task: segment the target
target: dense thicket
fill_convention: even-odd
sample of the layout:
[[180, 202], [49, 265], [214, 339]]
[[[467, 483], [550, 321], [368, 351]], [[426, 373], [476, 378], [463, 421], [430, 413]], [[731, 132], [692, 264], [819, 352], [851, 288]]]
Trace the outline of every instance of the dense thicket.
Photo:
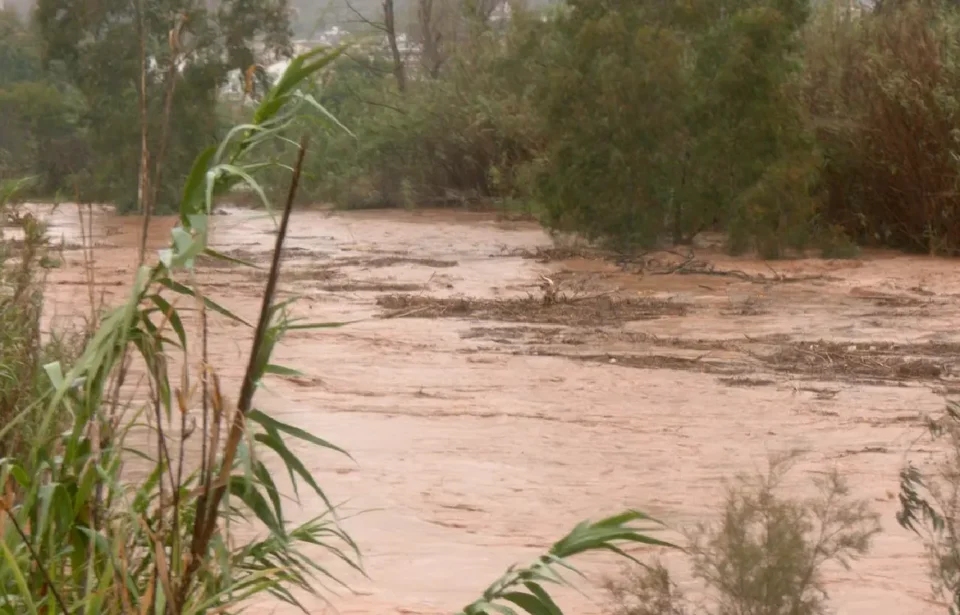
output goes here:
[[[169, 209], [176, 202], [177, 190], [195, 155], [223, 135], [218, 93], [232, 69], [246, 70], [255, 60], [289, 52], [289, 14], [285, 0], [225, 0], [211, 4], [176, 0], [114, 1], [110, 2], [39, 0], [28, 25], [11, 10], [0, 14], [0, 173], [7, 177], [35, 175], [43, 180], [37, 185], [49, 195], [60, 190], [68, 196], [115, 203], [122, 211], [136, 207], [141, 163], [140, 54], [141, 33], [147, 66], [146, 85], [148, 146], [155, 166], [161, 157], [166, 181], [160, 181], [157, 207]], [[176, 82], [168, 114], [165, 103], [171, 80]], [[167, 70], [176, 53], [181, 70]], [[171, 30], [177, 30], [176, 48], [171, 47]]]

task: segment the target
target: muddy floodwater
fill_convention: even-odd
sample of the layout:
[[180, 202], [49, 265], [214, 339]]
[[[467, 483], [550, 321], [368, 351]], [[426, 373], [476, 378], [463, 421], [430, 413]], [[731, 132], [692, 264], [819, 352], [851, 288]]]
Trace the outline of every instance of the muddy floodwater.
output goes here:
[[[341, 613], [444, 613], [461, 608], [509, 566], [536, 556], [577, 522], [635, 506], [678, 528], [716, 517], [725, 478], [762, 467], [769, 453], [794, 449], [805, 451], [791, 478], [803, 490], [810, 479], [837, 467], [882, 516], [883, 531], [869, 555], [850, 570], [830, 569], [830, 601], [837, 613], [912, 615], [937, 611], [929, 596], [921, 548], [916, 538], [896, 525], [898, 474], [906, 452], [922, 433], [924, 415], [939, 412], [958, 379], [960, 277], [956, 261], [870, 252], [855, 260], [752, 261], [701, 248], [692, 260], [679, 253], [650, 254], [645, 263], [612, 263], [558, 250], [535, 224], [497, 221], [487, 214], [408, 212], [331, 213], [312, 211], [293, 215], [281, 294], [299, 293], [298, 314], [314, 321], [357, 321], [343, 328], [291, 333], [278, 352], [278, 362], [299, 367], [306, 377], [274, 380], [258, 397], [260, 408], [348, 449], [356, 461], [297, 445], [317, 480], [342, 507], [346, 525], [362, 548], [369, 579], [346, 576], [354, 592], [339, 591], [331, 602]], [[96, 292], [109, 303], [124, 293], [136, 259], [140, 220], [99, 212], [93, 224]], [[52, 272], [48, 312], [54, 323], [89, 311], [76, 209], [62, 207], [50, 216], [53, 235], [65, 241], [64, 267]], [[239, 209], [214, 219], [213, 244], [219, 251], [265, 265], [275, 236], [271, 218]], [[254, 318], [262, 296], [264, 273], [235, 266], [202, 262], [199, 275], [208, 293], [246, 317]], [[213, 361], [228, 383], [236, 384], [243, 370], [250, 332], [243, 326], [219, 323], [210, 346]], [[580, 615], [603, 612], [603, 592], [584, 584], [585, 596], [565, 592], [562, 603]], [[156, 249], [166, 243], [173, 219], [154, 221], [149, 244]], [[617, 570], [601, 558], [584, 566], [594, 581]], [[320, 500], [303, 492], [301, 519], [320, 511]], [[681, 558], [671, 554], [666, 560], [687, 584]], [[317, 613], [333, 611], [319, 601], [309, 604]], [[279, 605], [264, 604], [265, 612], [286, 612]]]

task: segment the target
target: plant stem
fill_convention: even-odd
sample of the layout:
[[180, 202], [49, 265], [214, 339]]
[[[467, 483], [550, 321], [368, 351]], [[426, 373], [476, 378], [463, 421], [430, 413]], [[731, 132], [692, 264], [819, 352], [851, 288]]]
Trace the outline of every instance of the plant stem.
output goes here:
[[246, 413], [250, 410], [256, 386], [255, 379], [264, 338], [270, 322], [273, 299], [279, 277], [283, 245], [298, 186], [308, 142], [307, 137], [301, 137], [297, 160], [293, 173], [273, 252], [271, 267], [263, 297], [258, 323], [255, 331], [247, 367], [230, 430], [225, 445], [216, 488], [211, 492], [208, 484], [198, 503], [198, 511], [205, 511], [204, 516], [198, 514], [195, 523], [190, 560], [180, 587], [178, 602], [178, 608], [185, 600], [193, 575], [200, 566], [216, 525], [220, 502], [226, 490], [237, 449], [243, 437]]
[[150, 217], [156, 206], [164, 161], [169, 138], [171, 113], [177, 78], [177, 65], [181, 56], [179, 46], [179, 32], [184, 22], [185, 18], [182, 14], [175, 23], [170, 35], [171, 56], [166, 78], [166, 88], [162, 129], [158, 152], [154, 162], [154, 175], [152, 185], [152, 192], [148, 206], [144, 213], [143, 235], [142, 240], [145, 250], [145, 244], [149, 226]]
[[141, 163], [138, 194], [138, 200], [143, 216], [143, 223], [138, 264], [142, 265], [145, 259], [147, 232], [150, 220], [149, 192], [149, 166], [147, 97], [146, 60], [146, 33], [144, 9], [144, 0], [139, 0], [137, 13], [138, 25], [140, 72], [140, 97], [141, 147]]
[[68, 610], [64, 601], [57, 591], [50, 576], [30, 542], [15, 517], [9, 509], [7, 516], [11, 521], [16, 531], [27, 548], [32, 558], [43, 575], [55, 599], [64, 615], [69, 615], [70, 611]]

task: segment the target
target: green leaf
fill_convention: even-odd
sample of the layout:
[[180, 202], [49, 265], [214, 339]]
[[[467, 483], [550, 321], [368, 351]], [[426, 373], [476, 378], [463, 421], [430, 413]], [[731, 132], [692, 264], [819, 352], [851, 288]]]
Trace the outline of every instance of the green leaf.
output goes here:
[[533, 595], [537, 597], [542, 605], [546, 608], [549, 615], [563, 615], [562, 611], [545, 590], [537, 583], [530, 581], [523, 584]]
[[488, 603], [487, 608], [491, 611], [501, 613], [501, 615], [517, 615], [516, 611], [508, 607], [494, 603]]
[[166, 469], [166, 462], [158, 463], [155, 460], [147, 459], [155, 464], [153, 470], [144, 482], [140, 486], [137, 490], [133, 501], [132, 510], [137, 513], [145, 513], [148, 505], [154, 499], [155, 489], [161, 478], [163, 473]]
[[187, 338], [185, 329], [178, 313], [171, 304], [158, 294], [154, 294], [149, 297], [153, 303], [157, 305], [164, 317], [170, 324], [180, 341], [180, 347], [186, 350], [187, 344]]
[[189, 215], [203, 213], [205, 209], [202, 205], [203, 192], [207, 170], [217, 150], [215, 146], [210, 146], [198, 155], [186, 181], [180, 208], [180, 215], [181, 223], [189, 228]]
[[279, 524], [267, 501], [253, 483], [242, 476], [234, 475], [229, 478], [228, 490], [232, 496], [239, 498], [272, 532], [283, 535], [283, 529]]
[[330, 449], [341, 453], [353, 460], [352, 456], [345, 450], [325, 440], [311, 434], [302, 429], [296, 427], [276, 420], [257, 409], [252, 409], [247, 415], [247, 420], [251, 420], [259, 424], [269, 431], [273, 430], [285, 433], [294, 437], [311, 443], [317, 446]]
[[90, 503], [89, 498], [95, 487], [98, 476], [95, 457], [90, 457], [84, 467], [76, 493], [74, 497], [73, 512], [74, 517], [80, 514], [81, 510]]
[[257, 133], [267, 130], [262, 125], [253, 123], [246, 123], [235, 125], [222, 140], [220, 145], [216, 150], [216, 160], [222, 159], [227, 147], [234, 137], [244, 131], [248, 131], [242, 140], [245, 141], [253, 141]]
[[281, 534], [284, 530], [284, 524], [281, 500], [279, 491], [273, 480], [269, 471], [263, 463], [259, 461], [253, 461], [253, 472], [257, 479], [263, 484], [268, 496], [273, 504], [275, 516], [277, 520], [277, 525], [281, 530]]
[[219, 175], [223, 173], [237, 177], [241, 179], [259, 196], [260, 200], [264, 207], [268, 212], [272, 212], [272, 206], [262, 186], [248, 173], [243, 169], [237, 166], [231, 164], [223, 163], [212, 168], [210, 172]]
[[64, 378], [62, 367], [59, 361], [55, 361], [44, 365], [44, 369], [53, 387], [56, 389], [62, 386]]
[[355, 139], [358, 137], [343, 124], [328, 110], [311, 95], [307, 94], [298, 94], [298, 96], [310, 104], [314, 108], [321, 112], [326, 117], [345, 132]]
[[289, 377], [303, 377], [304, 375], [301, 371], [291, 368], [275, 364], [267, 364], [264, 370], [264, 374], [271, 374]]
[[0, 466], [4, 470], [0, 475], [4, 478], [4, 482], [0, 484], [5, 484], [8, 474], [14, 478], [23, 489], [29, 489], [32, 483], [31, 478], [20, 464], [14, 460], [9, 458], [0, 459]]
[[[62, 527], [69, 526], [73, 521], [73, 507], [69, 505], [69, 498], [60, 483], [55, 482], [42, 485], [38, 491], [38, 499], [39, 507], [37, 523], [33, 530], [33, 535], [42, 540], [47, 531], [53, 531], [54, 523]], [[50, 521], [50, 509], [56, 505], [55, 512], [61, 517]]]
[[[329, 509], [333, 511], [333, 506], [321, 488], [299, 458], [288, 449], [277, 432], [269, 429], [267, 433], [259, 433], [254, 436], [255, 440], [264, 444], [276, 452], [284, 462], [292, 478], [296, 472], [320, 497]], [[299, 498], [296, 481], [292, 479], [295, 494]]]
[[0, 554], [2, 557], [4, 565], [0, 567], [13, 576], [15, 583], [20, 592], [18, 597], [22, 602], [22, 606], [26, 607], [27, 612], [33, 615], [37, 615], [37, 607], [28, 584], [20, 567], [21, 564], [10, 550], [6, 542], [0, 539]]
[[[197, 256], [203, 253], [206, 246], [206, 233], [202, 230], [196, 230], [192, 233], [184, 227], [173, 228], [171, 234], [173, 248], [161, 252], [161, 259], [165, 267], [171, 270], [181, 268], [191, 269]], [[191, 220], [198, 218], [205, 220], [205, 216], [190, 215]], [[194, 223], [194, 228], [203, 227]]]
[[[249, 322], [241, 318], [226, 308], [204, 296], [203, 303], [209, 308], [235, 321], [251, 327]], [[178, 293], [188, 296], [196, 298], [196, 293], [188, 287], [167, 277], [158, 279], [158, 283]]]
[[536, 596], [521, 592], [508, 592], [502, 596], [502, 598], [516, 605], [531, 615], [553, 615], [552, 611]]
[[287, 102], [286, 98], [273, 96], [273, 97], [267, 96], [260, 105], [254, 115], [254, 122], [262, 123], [267, 119], [275, 115], [283, 106]]
[[[348, 46], [344, 45], [331, 51], [323, 47], [319, 47], [300, 55], [292, 60], [270, 93], [278, 98], [290, 93], [310, 76], [340, 56]], [[307, 62], [324, 53], [328, 54], [308, 64]]]
[[259, 265], [229, 256], [208, 247], [202, 252], [209, 257], [239, 265], [257, 269], [263, 269]]

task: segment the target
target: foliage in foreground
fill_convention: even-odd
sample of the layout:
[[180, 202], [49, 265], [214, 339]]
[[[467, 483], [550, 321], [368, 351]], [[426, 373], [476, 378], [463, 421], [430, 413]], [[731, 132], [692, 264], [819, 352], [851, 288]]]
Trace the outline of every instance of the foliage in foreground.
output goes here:
[[30, 443], [35, 434], [32, 429], [38, 422], [39, 409], [34, 403], [48, 385], [43, 365], [52, 360], [71, 360], [79, 354], [80, 342], [69, 331], [45, 337], [40, 333], [44, 303], [43, 287], [48, 269], [56, 265], [55, 256], [49, 244], [45, 224], [29, 212], [20, 208], [19, 194], [31, 185], [29, 181], [0, 183], [0, 425], [6, 425], [23, 412], [31, 414], [34, 420], [27, 418], [20, 429], [8, 431], [0, 439], [0, 458], [8, 456], [19, 457], [29, 450]]
[[925, 472], [910, 462], [900, 471], [900, 509], [897, 519], [901, 526], [914, 532], [923, 540], [928, 560], [928, 571], [935, 596], [948, 604], [950, 615], [960, 614], [960, 527], [956, 524], [960, 516], [960, 405], [950, 401], [943, 416], [928, 422], [928, 435], [930, 439], [942, 443], [945, 454], [942, 460]]
[[[525, 568], [512, 568], [487, 588], [481, 597], [464, 608], [461, 615], [510, 615], [515, 607], [532, 615], [558, 615], [562, 612], [545, 589], [544, 584], [568, 585], [561, 573], [561, 569], [577, 572], [567, 560], [572, 557], [590, 551], [607, 550], [634, 559], [621, 549], [622, 545], [632, 543], [668, 547], [674, 547], [669, 543], [651, 538], [645, 532], [658, 529], [659, 523], [643, 513], [635, 511], [629, 511], [622, 514], [604, 519], [595, 523], [582, 522], [568, 535], [553, 545], [549, 551]], [[653, 522], [645, 527], [635, 528], [629, 524], [635, 521]], [[513, 607], [504, 605], [509, 602]]]
[[[210, 148], [198, 157], [180, 205], [182, 224], [155, 266], [140, 265], [125, 304], [107, 313], [77, 362], [65, 374], [58, 362], [45, 366], [54, 388], [34, 403], [43, 410], [28, 456], [6, 457], [0, 465], [0, 483], [6, 490], [0, 549], [0, 583], [6, 608], [33, 613], [56, 607], [66, 612], [204, 612], [211, 609], [231, 609], [252, 594], [267, 592], [295, 604], [294, 587], [313, 592], [310, 576], [327, 571], [301, 549], [314, 544], [355, 567], [356, 546], [337, 526], [330, 511], [292, 528], [284, 518], [279, 491], [256, 450], [270, 449], [322, 498], [323, 492], [285, 443], [283, 433], [334, 450], [333, 445], [272, 419], [252, 406], [253, 392], [265, 375], [285, 371], [269, 362], [273, 345], [290, 324], [285, 303], [273, 304], [272, 297], [285, 228], [281, 228], [273, 269], [236, 408], [228, 406], [214, 369], [205, 357], [208, 312], [243, 321], [204, 295], [192, 272], [199, 256], [219, 257], [206, 246], [208, 216], [214, 198], [240, 181], [254, 185], [251, 174], [261, 165], [248, 154], [287, 122], [299, 103], [296, 86], [329, 63], [338, 54], [321, 51], [299, 58], [262, 104], [255, 123], [235, 129], [218, 148]], [[237, 548], [231, 526], [253, 517], [269, 534]], [[149, 394], [146, 403], [125, 399], [124, 383], [136, 369], [145, 370]], [[26, 411], [1, 428], [7, 435], [31, 418]], [[188, 447], [200, 449], [199, 464], [185, 463]], [[64, 413], [73, 420], [64, 432], [56, 420]], [[177, 360], [186, 366], [179, 374], [169, 365]], [[199, 335], [187, 334], [191, 325], [199, 327]]]
[[[706, 613], [725, 615], [749, 613], [753, 615], [819, 615], [829, 612], [823, 576], [824, 565], [837, 562], [845, 567], [868, 551], [872, 537], [879, 531], [878, 516], [869, 510], [867, 502], [851, 497], [848, 486], [836, 472], [815, 481], [820, 495], [809, 499], [782, 497], [784, 477], [790, 466], [789, 457], [772, 460], [768, 473], [754, 476], [740, 476], [728, 486], [721, 519], [716, 525], [699, 525], [690, 533], [688, 550], [694, 577], [708, 588]], [[666, 567], [659, 563], [642, 569], [629, 569], [622, 578], [608, 582], [613, 615], [691, 615], [699, 611], [673, 582]]]
[[[213, 199], [239, 184], [263, 196], [254, 175], [265, 167], [253, 154], [290, 127], [301, 106], [313, 102], [299, 88], [340, 54], [320, 49], [298, 57], [260, 103], [251, 123], [235, 127], [219, 147], [206, 149], [196, 160], [179, 202], [181, 224], [154, 266], [140, 264], [127, 300], [105, 315], [77, 362], [65, 373], [59, 361], [44, 366], [53, 387], [32, 399], [33, 404], [0, 427], [0, 438], [30, 422], [36, 429], [26, 453], [0, 458], [0, 610], [12, 613], [173, 613], [239, 612], [248, 599], [263, 594], [298, 606], [303, 593], [319, 595], [325, 583], [343, 584], [334, 566], [361, 573], [358, 545], [340, 527], [333, 506], [300, 457], [286, 444], [289, 438], [345, 454], [333, 444], [272, 417], [256, 407], [253, 394], [268, 374], [293, 375], [297, 371], [271, 363], [271, 353], [286, 331], [340, 326], [336, 323], [303, 323], [289, 316], [291, 301], [274, 302], [283, 246], [306, 150], [301, 140], [257, 322], [250, 324], [204, 294], [195, 266], [199, 258], [229, 259], [206, 245]], [[561, 613], [542, 585], [564, 582], [557, 569], [573, 567], [565, 559], [587, 551], [604, 550], [622, 554], [620, 544], [670, 545], [651, 538], [631, 523], [650, 518], [634, 512], [579, 526], [530, 567], [509, 571], [463, 612], [513, 614], [506, 602], [534, 615]], [[252, 346], [236, 404], [230, 404], [207, 354], [208, 319], [219, 316], [254, 328]], [[273, 454], [288, 472], [295, 494], [304, 482], [325, 505], [320, 515], [292, 527], [280, 488], [262, 458]], [[147, 380], [146, 400], [128, 388], [139, 370]], [[65, 415], [71, 420], [64, 430], [58, 420]]]

